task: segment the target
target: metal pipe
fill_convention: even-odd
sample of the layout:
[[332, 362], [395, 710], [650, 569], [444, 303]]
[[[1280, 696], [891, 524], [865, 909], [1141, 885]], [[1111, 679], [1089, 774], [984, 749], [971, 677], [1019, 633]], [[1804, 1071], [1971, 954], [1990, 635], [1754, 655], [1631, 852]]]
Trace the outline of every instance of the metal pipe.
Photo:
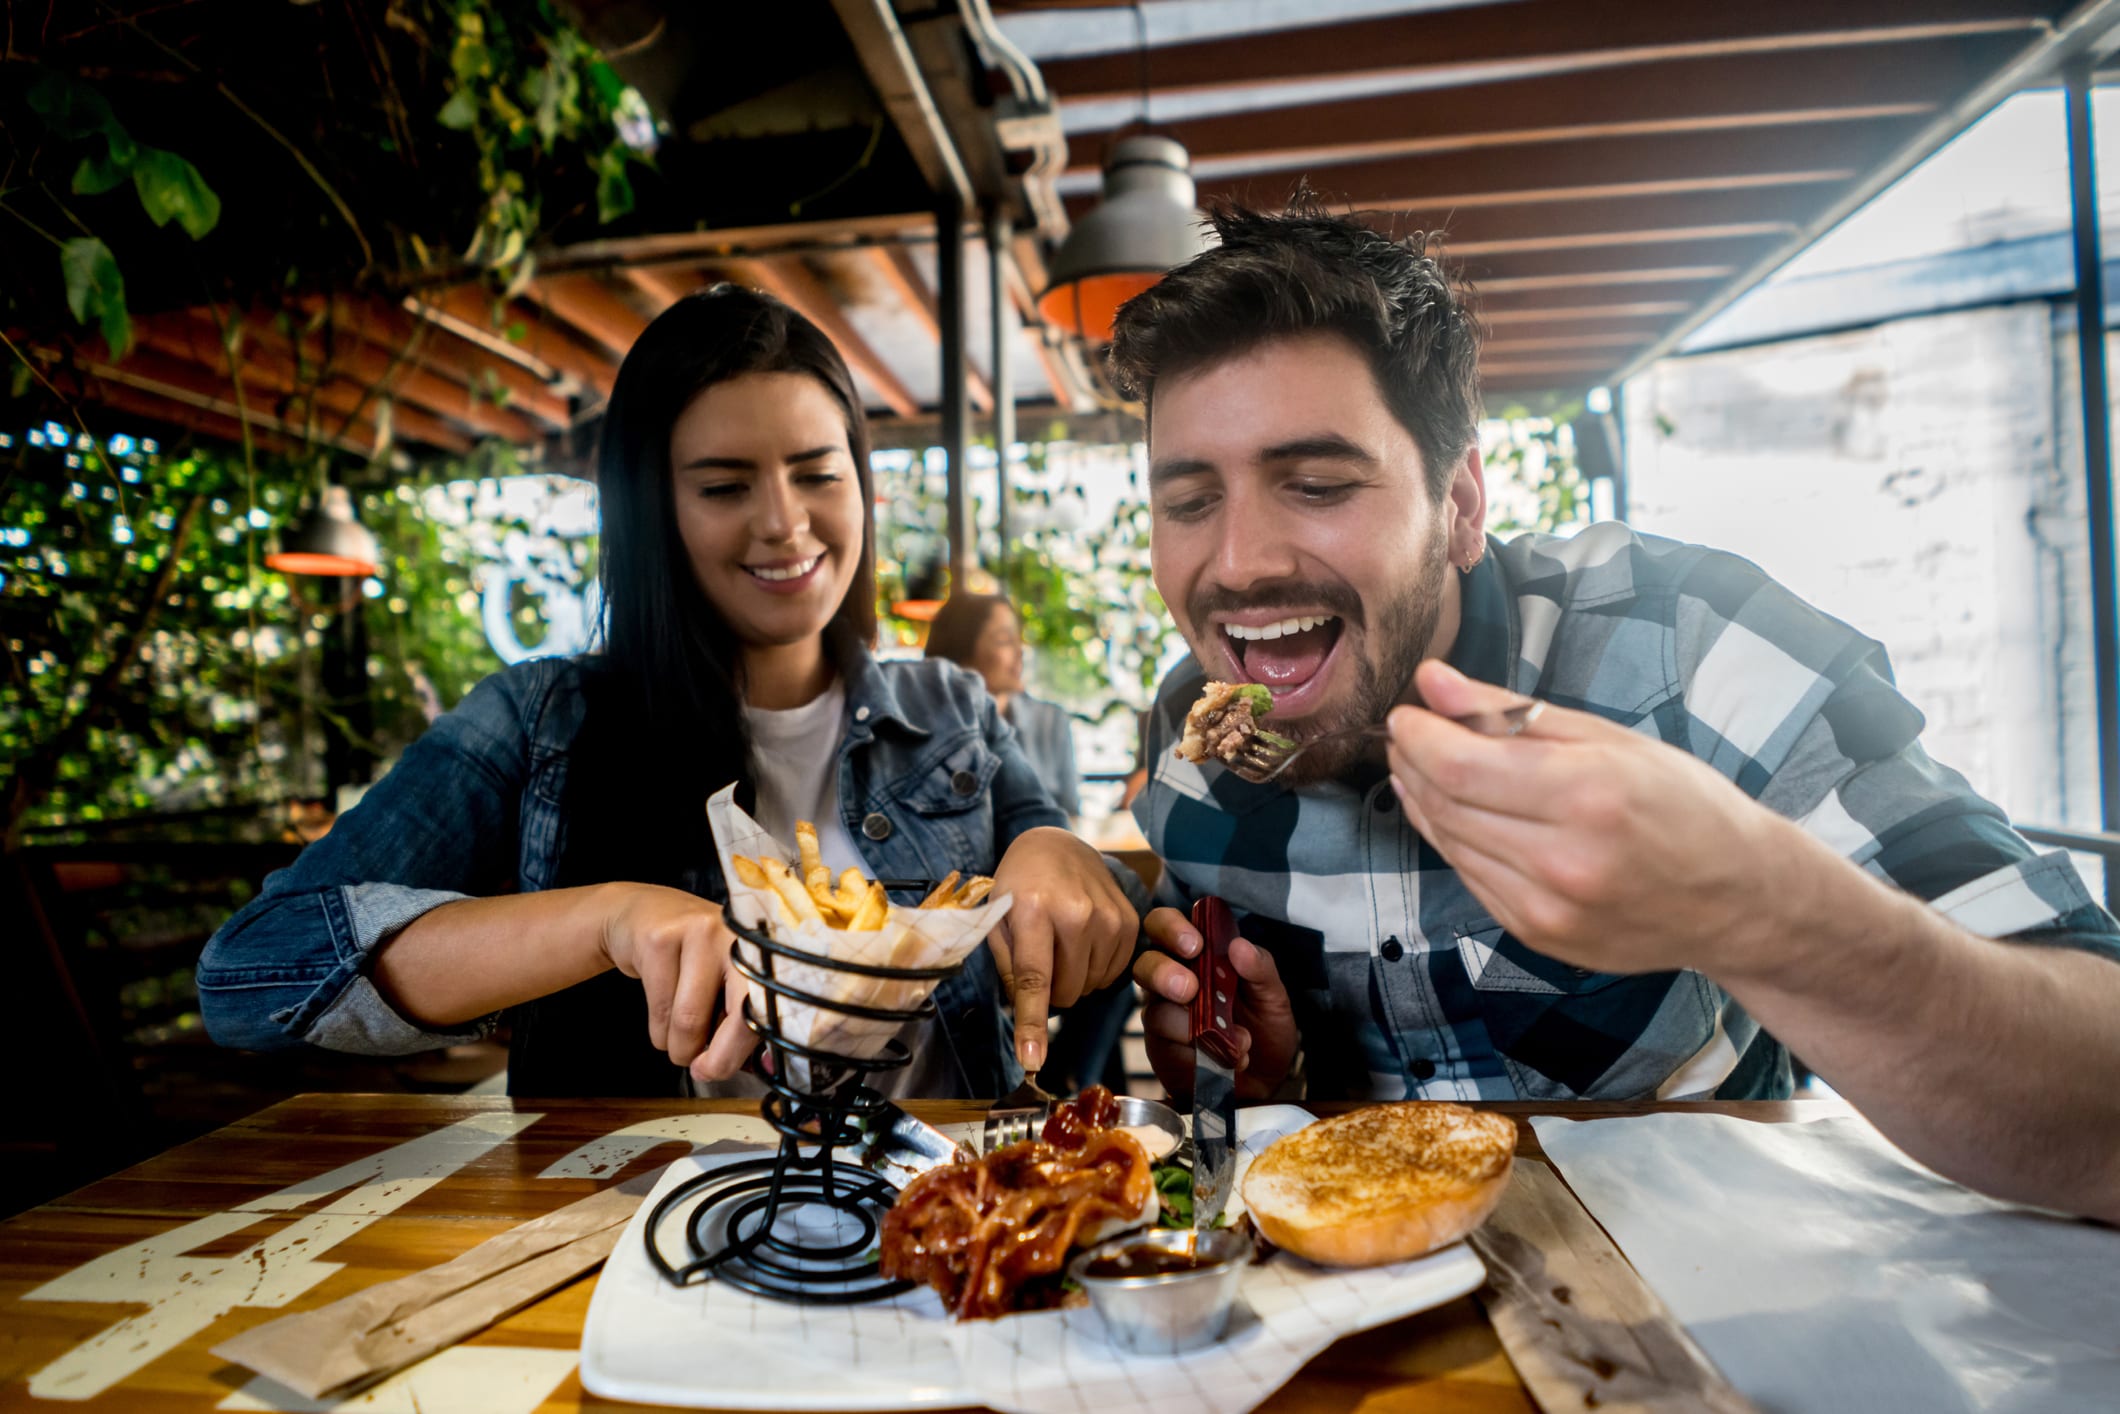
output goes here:
[[[2092, 602], [2092, 624], [2102, 830], [2109, 833], [2120, 830], [2120, 600], [2116, 600], [2114, 520], [2102, 252], [2091, 104], [2092, 59], [2085, 57], [2072, 61], [2064, 73], [2076, 282], [2075, 292]], [[2120, 908], [2120, 871], [2108, 866], [2104, 885], [2108, 908]]]
[[964, 207], [952, 191], [938, 192], [937, 230], [938, 276], [938, 315], [940, 330], [942, 439], [947, 458], [946, 504], [952, 593], [962, 590], [977, 559], [967, 462], [970, 409], [967, 357], [963, 223]]
[[993, 431], [997, 456], [995, 489], [997, 541], [996, 574], [1005, 587], [1013, 545], [1010, 521], [1010, 483], [1009, 450], [1016, 438], [1015, 402], [1011, 380], [1010, 353], [1015, 331], [1015, 313], [1007, 284], [1007, 269], [1014, 226], [1007, 212], [998, 208], [990, 213], [986, 225], [990, 313], [990, 382], [994, 396]]

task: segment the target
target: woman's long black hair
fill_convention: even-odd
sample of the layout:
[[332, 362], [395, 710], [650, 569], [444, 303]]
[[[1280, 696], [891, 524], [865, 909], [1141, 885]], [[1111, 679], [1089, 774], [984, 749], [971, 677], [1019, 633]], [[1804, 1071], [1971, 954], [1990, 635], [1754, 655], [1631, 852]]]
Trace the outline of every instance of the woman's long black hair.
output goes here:
[[[605, 415], [599, 461], [603, 651], [580, 661], [584, 715], [568, 757], [556, 887], [629, 881], [679, 887], [725, 902], [704, 810], [706, 796], [734, 780], [744, 805], [753, 806], [742, 696], [741, 644], [698, 584], [676, 524], [669, 438], [677, 418], [702, 391], [715, 384], [751, 373], [803, 373], [816, 379], [840, 403], [864, 506], [863, 544], [856, 574], [827, 631], [827, 649], [842, 666], [874, 640], [875, 624], [873, 491], [866, 420], [850, 374], [830, 340], [810, 321], [768, 295], [723, 284], [679, 300], [645, 329], [623, 362]], [[614, 971], [517, 1008], [512, 1017], [510, 1087], [513, 1094], [683, 1094], [683, 1073], [649, 1043], [641, 984]]]

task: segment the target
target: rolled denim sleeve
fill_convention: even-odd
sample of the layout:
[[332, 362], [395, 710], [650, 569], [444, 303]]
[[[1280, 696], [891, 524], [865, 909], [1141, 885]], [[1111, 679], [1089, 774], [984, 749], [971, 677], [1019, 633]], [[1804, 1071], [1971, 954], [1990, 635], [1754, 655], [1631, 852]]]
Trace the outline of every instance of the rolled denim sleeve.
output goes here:
[[376, 951], [422, 914], [449, 901], [514, 892], [520, 848], [519, 806], [529, 770], [525, 707], [550, 676], [516, 669], [489, 678], [409, 748], [395, 767], [290, 866], [269, 876], [259, 897], [233, 916], [208, 942], [197, 972], [202, 1014], [210, 1034], [222, 1045], [263, 1051], [305, 1044], [366, 1054], [398, 1055], [447, 1046], [486, 1033], [491, 1020], [444, 1031], [423, 1030], [393, 1009], [369, 979]]

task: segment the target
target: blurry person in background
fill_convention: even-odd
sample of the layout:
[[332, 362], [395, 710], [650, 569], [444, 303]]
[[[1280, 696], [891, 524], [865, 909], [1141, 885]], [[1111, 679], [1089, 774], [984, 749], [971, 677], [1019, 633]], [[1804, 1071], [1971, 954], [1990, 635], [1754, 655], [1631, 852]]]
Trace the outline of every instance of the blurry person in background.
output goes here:
[[1029, 696], [1024, 684], [1024, 646], [1019, 617], [1007, 597], [995, 594], [954, 593], [948, 598], [931, 623], [924, 656], [946, 659], [981, 675], [1004, 720], [1014, 725], [1023, 752], [1056, 804], [1072, 819], [1080, 819], [1079, 777], [1067, 709]]
[[[1080, 784], [1068, 711], [1029, 695], [1024, 682], [1025, 651], [1019, 616], [1005, 595], [958, 592], [948, 597], [930, 625], [925, 651], [927, 658], [943, 658], [979, 673], [1005, 720], [1014, 726], [1022, 753], [1062, 811], [1079, 824], [1081, 816]], [[1125, 1085], [1119, 1047], [1120, 1034], [1136, 1000], [1131, 978], [1123, 977], [1110, 986], [1084, 995], [1076, 1004], [1061, 1011], [1041, 1084], [1062, 1095], [1092, 1083], [1104, 1083], [1123, 1094]]]

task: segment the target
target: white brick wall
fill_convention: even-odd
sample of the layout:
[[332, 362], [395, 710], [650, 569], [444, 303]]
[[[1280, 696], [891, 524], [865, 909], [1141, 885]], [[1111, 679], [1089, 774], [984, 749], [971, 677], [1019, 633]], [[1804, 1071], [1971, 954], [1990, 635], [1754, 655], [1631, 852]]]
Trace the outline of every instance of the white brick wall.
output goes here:
[[1902, 689], [1928, 715], [1927, 748], [2021, 820], [2096, 827], [2098, 812], [2073, 336], [2041, 302], [1903, 320], [1865, 330], [1663, 361], [1624, 390], [1631, 522], [1641, 529], [1744, 553], [1804, 597], [1888, 645]]

